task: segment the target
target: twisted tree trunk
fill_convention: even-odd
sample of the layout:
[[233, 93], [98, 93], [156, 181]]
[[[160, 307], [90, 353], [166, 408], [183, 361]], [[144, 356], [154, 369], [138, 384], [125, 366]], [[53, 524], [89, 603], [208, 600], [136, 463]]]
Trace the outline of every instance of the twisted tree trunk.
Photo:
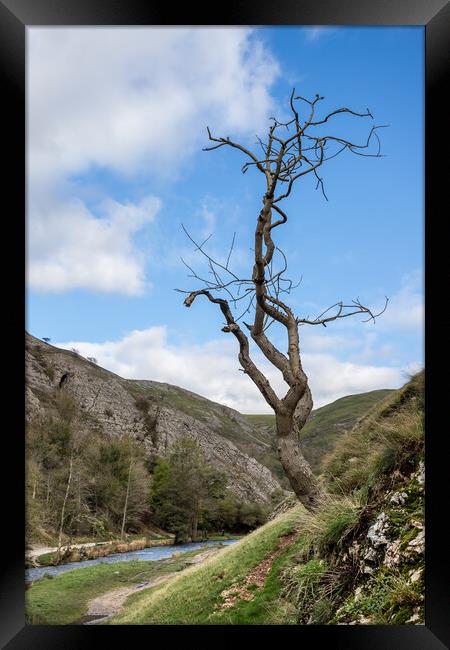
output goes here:
[[[356, 314], [364, 314], [373, 320], [385, 310], [375, 314], [357, 299], [350, 304], [336, 303], [313, 319], [296, 317], [291, 308], [280, 297], [290, 293], [294, 283], [283, 275], [287, 269], [287, 258], [273, 240], [274, 229], [287, 223], [287, 214], [279, 206], [279, 202], [289, 196], [295, 182], [307, 174], [313, 173], [324, 194], [323, 181], [317, 172], [325, 161], [335, 157], [346, 149], [359, 155], [380, 156], [380, 150], [373, 154], [368, 150], [372, 137], [380, 126], [373, 126], [365, 143], [357, 144], [341, 137], [319, 134], [314, 128], [327, 123], [336, 115], [345, 113], [357, 117], [373, 119], [370, 111], [359, 113], [344, 107], [333, 111], [320, 120], [315, 119], [316, 105], [324, 98], [317, 95], [311, 101], [300, 96], [296, 97], [294, 88], [290, 97], [291, 119], [286, 122], [278, 122], [274, 117], [265, 141], [257, 138], [263, 152], [257, 154], [229, 138], [213, 137], [208, 127], [208, 137], [213, 144], [203, 150], [210, 151], [226, 146], [239, 150], [247, 157], [242, 173], [252, 167], [261, 172], [265, 180], [265, 191], [262, 198], [263, 206], [257, 217], [254, 238], [254, 261], [251, 279], [239, 277], [228, 268], [234, 242], [234, 236], [226, 264], [214, 260], [203, 249], [209, 237], [200, 245], [184, 230], [196, 247], [208, 260], [211, 278], [205, 279], [194, 272], [193, 276], [202, 282], [207, 288], [189, 292], [184, 301], [185, 307], [190, 307], [198, 295], [205, 295], [211, 302], [219, 305], [226, 322], [221, 331], [235, 335], [239, 345], [239, 361], [244, 373], [249, 376], [275, 413], [278, 455], [292, 488], [300, 501], [311, 512], [323, 506], [324, 492], [300, 450], [299, 435], [312, 409], [313, 404], [307, 377], [302, 368], [299, 335], [299, 325], [320, 325]], [[281, 372], [288, 389], [283, 398], [278, 397], [264, 373], [256, 366], [250, 355], [249, 340], [238, 322], [244, 314], [251, 313], [254, 307], [254, 321], [250, 324], [243, 322], [252, 339], [269, 362]], [[283, 326], [287, 335], [288, 353], [281, 352], [267, 337], [266, 331], [273, 321]], [[215, 296], [212, 291], [225, 291], [236, 305], [243, 297], [248, 296], [247, 308], [235, 320], [228, 301]], [[274, 254], [278, 249], [283, 266], [277, 273], [274, 267]], [[301, 116], [294, 102], [309, 106], [307, 114]]]
[[276, 414], [277, 449], [279, 458], [289, 480], [291, 486], [299, 500], [309, 511], [314, 511], [318, 509], [323, 501], [324, 495], [319, 483], [310, 466], [302, 454], [299, 442], [299, 429], [292, 416], [288, 416]]

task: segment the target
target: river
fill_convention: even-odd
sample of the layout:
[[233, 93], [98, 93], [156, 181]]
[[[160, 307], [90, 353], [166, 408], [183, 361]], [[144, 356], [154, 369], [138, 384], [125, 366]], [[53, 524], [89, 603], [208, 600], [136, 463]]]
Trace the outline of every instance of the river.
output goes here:
[[114, 563], [132, 560], [155, 561], [172, 557], [176, 553], [185, 552], [195, 550], [203, 547], [220, 544], [224, 545], [228, 545], [238, 541], [238, 539], [229, 539], [231, 540], [201, 542], [168, 546], [156, 546], [129, 552], [112, 554], [108, 556], [94, 559], [68, 563], [55, 566], [50, 566], [29, 568], [25, 570], [25, 581], [29, 583], [41, 579], [46, 573], [55, 576], [63, 572], [88, 566], [92, 566], [99, 563]]

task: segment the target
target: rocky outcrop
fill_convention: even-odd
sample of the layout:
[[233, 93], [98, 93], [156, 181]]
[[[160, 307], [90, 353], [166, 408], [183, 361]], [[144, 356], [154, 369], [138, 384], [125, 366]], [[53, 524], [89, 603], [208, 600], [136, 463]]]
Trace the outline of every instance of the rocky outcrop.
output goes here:
[[240, 441], [258, 443], [257, 430], [238, 412], [177, 387], [152, 381], [132, 380], [124, 379], [81, 357], [78, 353], [57, 348], [26, 334], [26, 417], [29, 422], [48, 415], [52, 410], [55, 397], [62, 392], [71, 397], [86, 426], [93, 432], [100, 431], [116, 437], [129, 432], [142, 442], [149, 457], [166, 453], [169, 446], [179, 437], [187, 436], [196, 440], [210, 463], [227, 474], [229, 479], [229, 488], [243, 498], [253, 501], [268, 502], [273, 491], [281, 487], [269, 470], [239, 448]]
[[424, 620], [424, 567], [425, 533], [423, 517], [425, 476], [424, 471], [424, 464], [421, 460], [418, 467], [411, 475], [400, 478], [399, 483], [394, 491], [387, 493], [379, 511], [369, 527], [366, 534], [353, 541], [346, 554], [358, 568], [357, 577], [354, 583], [354, 588], [334, 616], [333, 622], [339, 624], [370, 624], [378, 621], [373, 619], [383, 605], [385, 622], [397, 624], [422, 624]]

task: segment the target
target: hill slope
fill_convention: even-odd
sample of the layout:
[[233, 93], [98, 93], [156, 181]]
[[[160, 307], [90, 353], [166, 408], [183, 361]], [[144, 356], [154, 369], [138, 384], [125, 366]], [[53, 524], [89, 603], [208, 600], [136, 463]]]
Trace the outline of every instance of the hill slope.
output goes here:
[[310, 514], [299, 505], [281, 514], [234, 545], [220, 552], [203, 565], [191, 569], [164, 586], [146, 590], [129, 598], [122, 613], [110, 620], [110, 624], [246, 624], [250, 623], [311, 624], [422, 624], [424, 619], [424, 519], [423, 412], [424, 378], [421, 372], [402, 389], [394, 393], [340, 439], [337, 447], [324, 464], [328, 494], [318, 514]]
[[[271, 492], [280, 487], [291, 489], [277, 456], [273, 415], [245, 415], [184, 389], [169, 384], [146, 380], [127, 380], [88, 361], [76, 353], [47, 344], [26, 333], [27, 413], [28, 422], [52, 409], [52, 401], [61, 381], [66, 392], [76, 400], [77, 407], [86, 415], [90, 417], [92, 428], [106, 431], [112, 436], [132, 431], [137, 439], [142, 441], [149, 457], [158, 454], [163, 455], [168, 446], [180, 435], [191, 435], [197, 439], [213, 464], [229, 474], [233, 490], [245, 498], [268, 503]], [[392, 392], [386, 389], [345, 397], [313, 411], [301, 434], [303, 450], [314, 471], [319, 472], [322, 459], [334, 446], [341, 435], [348, 430], [372, 407]]]
[[57, 348], [26, 334], [26, 416], [29, 423], [52, 413], [57, 395], [63, 392], [69, 396], [88, 424], [89, 429], [93, 434], [97, 431], [113, 436], [130, 433], [143, 444], [148, 459], [157, 455], [164, 456], [169, 446], [181, 436], [187, 436], [195, 439], [211, 464], [227, 474], [230, 488], [244, 499], [259, 502], [270, 502], [270, 495], [281, 486], [268, 469], [244, 451], [247, 444], [263, 447], [258, 438], [258, 431], [238, 412], [183, 389], [157, 382], [125, 379], [90, 362], [74, 352]]
[[[350, 429], [374, 406], [380, 402], [394, 391], [387, 389], [382, 389], [359, 394], [347, 396], [312, 411], [310, 418], [302, 430], [300, 435], [303, 453], [315, 472], [319, 472], [322, 459], [331, 451], [341, 435]], [[275, 429], [275, 415], [246, 415], [248, 421], [258, 429], [261, 440], [274, 447]], [[280, 468], [274, 465], [273, 472], [281, 478]], [[268, 455], [261, 450], [261, 457]]]

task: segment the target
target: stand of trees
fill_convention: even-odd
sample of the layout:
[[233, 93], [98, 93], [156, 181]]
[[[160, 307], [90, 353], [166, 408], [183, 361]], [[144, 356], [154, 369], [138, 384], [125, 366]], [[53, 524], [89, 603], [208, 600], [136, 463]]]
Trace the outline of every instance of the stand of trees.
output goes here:
[[49, 532], [60, 544], [63, 538], [78, 536], [100, 537], [112, 533], [139, 532], [142, 528], [142, 518], [148, 509], [150, 476], [146, 466], [142, 448], [130, 435], [117, 438], [90, 431], [76, 415], [74, 406], [69, 396], [61, 390], [56, 399], [56, 414], [29, 425], [26, 438], [27, 480], [27, 539], [38, 539]]
[[98, 538], [144, 532], [150, 522], [176, 535], [177, 543], [202, 538], [210, 532], [247, 532], [264, 522], [270, 508], [254, 503], [244, 503], [228, 490], [226, 475], [210, 466], [194, 439], [181, 438], [171, 447], [167, 458], [145, 459], [143, 446], [131, 436], [113, 437], [91, 429], [78, 413], [69, 395], [61, 389], [55, 397], [55, 409], [53, 415], [34, 422], [27, 428], [26, 443], [26, 461], [27, 541], [48, 541], [60, 545], [77, 537]]
[[185, 437], [179, 439], [173, 444], [167, 457], [158, 459], [155, 466], [150, 501], [159, 525], [170, 532], [175, 533], [177, 543], [200, 539], [212, 532], [246, 532], [265, 522], [270, 508], [258, 503], [251, 503], [243, 501], [227, 489], [226, 475], [209, 465], [206, 458], [197, 443], [192, 439]]

